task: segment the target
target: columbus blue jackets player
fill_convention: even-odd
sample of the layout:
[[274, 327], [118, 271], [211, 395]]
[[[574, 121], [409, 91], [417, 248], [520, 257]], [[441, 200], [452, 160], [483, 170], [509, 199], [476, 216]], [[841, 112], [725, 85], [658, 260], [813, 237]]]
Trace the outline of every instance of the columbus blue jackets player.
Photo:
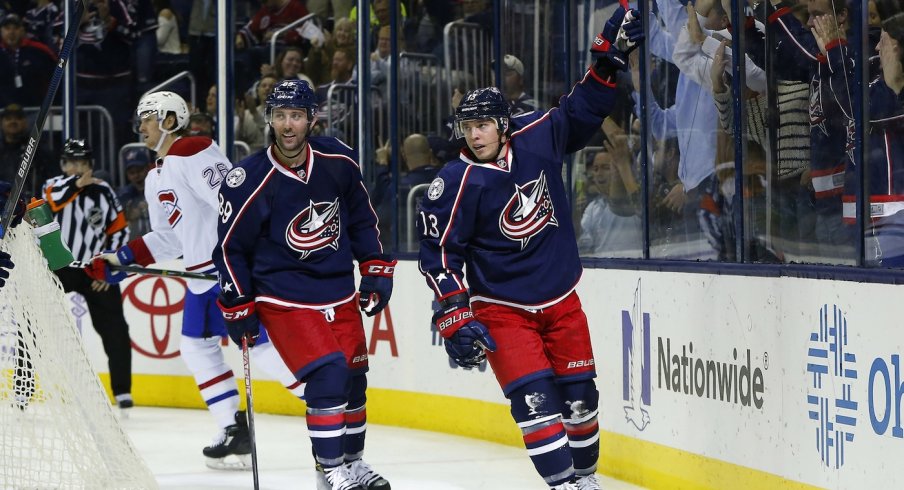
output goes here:
[[552, 489], [599, 489], [595, 473], [599, 452], [598, 393], [593, 380], [596, 374], [587, 321], [575, 290], [582, 270], [562, 174], [564, 156], [585, 146], [614, 105], [616, 72], [626, 68], [626, 54], [644, 38], [638, 12], [618, 8], [597, 37], [591, 50], [597, 61], [554, 110], [512, 118], [507, 102], [496, 88], [477, 89], [465, 95], [455, 114], [454, 131], [467, 142], [458, 159], [448, 163], [430, 185], [420, 211], [420, 267], [441, 308], [433, 315], [450, 357], [462, 367], [475, 367], [486, 356], [507, 399], [535, 468]]
[[278, 351], [298, 380], [306, 382], [307, 423], [317, 464], [333, 490], [390, 489], [389, 483], [362, 461], [366, 422], [365, 401], [367, 354], [363, 324], [355, 303], [354, 261], [358, 261], [361, 278], [359, 305], [369, 317], [384, 309], [390, 298], [395, 261], [382, 252], [375, 212], [371, 206], [356, 159], [356, 152], [333, 137], [309, 137], [317, 109], [315, 93], [305, 81], [287, 79], [276, 86], [266, 101], [266, 114], [274, 143], [244, 160], [228, 173], [220, 190], [219, 242], [213, 257], [221, 277], [220, 305], [233, 336], [258, 335], [258, 316]]

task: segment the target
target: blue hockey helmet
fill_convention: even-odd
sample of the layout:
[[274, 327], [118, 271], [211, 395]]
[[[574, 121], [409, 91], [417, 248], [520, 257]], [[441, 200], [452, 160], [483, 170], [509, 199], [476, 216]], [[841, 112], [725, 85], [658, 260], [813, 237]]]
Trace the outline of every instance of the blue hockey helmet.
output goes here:
[[508, 132], [511, 114], [511, 107], [497, 87], [489, 87], [471, 90], [464, 96], [455, 112], [454, 131], [456, 138], [464, 138], [464, 132], [460, 124], [467, 120], [492, 119], [496, 124], [500, 134]]
[[316, 94], [307, 81], [296, 79], [290, 79], [283, 81], [276, 85], [270, 94], [266, 97], [266, 114], [269, 122], [270, 115], [273, 108], [291, 108], [306, 109], [308, 113], [308, 119], [312, 121], [318, 107]]

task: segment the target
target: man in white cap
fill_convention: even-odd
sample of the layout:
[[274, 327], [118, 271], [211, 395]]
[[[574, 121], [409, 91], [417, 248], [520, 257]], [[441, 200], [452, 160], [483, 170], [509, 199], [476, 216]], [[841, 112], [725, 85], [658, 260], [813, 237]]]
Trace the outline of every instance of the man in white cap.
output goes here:
[[540, 108], [538, 101], [524, 91], [524, 66], [521, 60], [510, 54], [506, 54], [503, 58], [503, 64], [502, 68], [503, 82], [502, 86], [504, 94], [512, 109], [512, 116], [516, 116], [534, 111]]

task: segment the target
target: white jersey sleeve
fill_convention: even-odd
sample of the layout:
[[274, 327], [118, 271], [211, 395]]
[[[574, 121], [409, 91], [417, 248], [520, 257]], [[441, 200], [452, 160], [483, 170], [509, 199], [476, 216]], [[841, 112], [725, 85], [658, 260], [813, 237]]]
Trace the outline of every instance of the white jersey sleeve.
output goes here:
[[[211, 255], [217, 241], [218, 203], [218, 192], [220, 184], [232, 165], [214, 142], [208, 138], [190, 137], [177, 140], [164, 160], [157, 177], [154, 195], [148, 197], [150, 207], [152, 197], [160, 216], [156, 218], [151, 214], [152, 233], [161, 232], [149, 240], [146, 235], [145, 241], [149, 249], [157, 260], [182, 256], [187, 271], [212, 274], [217, 273]], [[188, 280], [191, 291], [198, 293], [205, 291], [217, 283], [212, 281]]]

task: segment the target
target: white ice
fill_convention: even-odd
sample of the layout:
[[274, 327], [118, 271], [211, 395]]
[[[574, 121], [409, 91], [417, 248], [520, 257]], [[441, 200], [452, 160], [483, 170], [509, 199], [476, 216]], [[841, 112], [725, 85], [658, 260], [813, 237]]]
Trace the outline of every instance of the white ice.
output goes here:
[[[394, 490], [542, 490], [547, 488], [534, 470], [524, 450], [483, 441], [431, 432], [368, 424], [365, 460], [389, 480]], [[201, 448], [209, 443], [216, 431], [212, 417], [204, 410], [134, 407], [121, 423], [150, 468], [162, 489], [249, 489], [253, 487], [252, 472], [210, 470], [205, 466]], [[310, 446], [303, 418], [257, 413], [255, 417], [260, 488], [273, 490], [316, 489]], [[606, 490], [623, 490], [640, 488], [612, 479], [600, 478]]]

